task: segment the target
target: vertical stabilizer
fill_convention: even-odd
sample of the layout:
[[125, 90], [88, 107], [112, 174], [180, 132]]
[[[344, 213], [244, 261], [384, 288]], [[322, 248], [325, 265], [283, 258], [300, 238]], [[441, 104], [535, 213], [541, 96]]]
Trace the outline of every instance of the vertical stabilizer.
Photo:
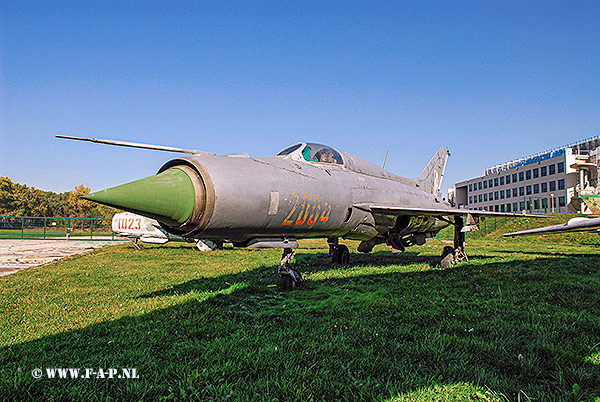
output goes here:
[[440, 189], [445, 170], [446, 165], [450, 152], [446, 149], [442, 147], [436, 153], [424, 169], [417, 179], [420, 189], [426, 192], [439, 196], [441, 196]]

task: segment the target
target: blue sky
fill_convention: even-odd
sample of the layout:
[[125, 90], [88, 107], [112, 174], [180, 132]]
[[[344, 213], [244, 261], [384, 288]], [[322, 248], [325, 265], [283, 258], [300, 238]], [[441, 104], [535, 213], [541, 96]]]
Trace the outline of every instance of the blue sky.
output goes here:
[[152, 175], [175, 154], [55, 139], [55, 134], [123, 140], [204, 150], [220, 154], [247, 152], [252, 156], [269, 157], [294, 142], [305, 141], [324, 143], [380, 165], [388, 149], [387, 170], [408, 177], [416, 177], [440, 145], [452, 151], [442, 188], [484, 173], [485, 167], [600, 134], [600, 2], [596, 1], [268, 1], [54, 1], [3, 0], [0, 4], [0, 175], [40, 189], [63, 193], [82, 183], [95, 191]]

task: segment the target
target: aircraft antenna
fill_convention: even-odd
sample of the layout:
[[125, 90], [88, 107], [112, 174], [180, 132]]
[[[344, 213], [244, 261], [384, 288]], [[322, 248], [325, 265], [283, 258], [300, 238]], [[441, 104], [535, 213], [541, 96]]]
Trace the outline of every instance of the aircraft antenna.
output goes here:
[[382, 169], [384, 169], [386, 162], [389, 150], [386, 150], [386, 152], [382, 166]]

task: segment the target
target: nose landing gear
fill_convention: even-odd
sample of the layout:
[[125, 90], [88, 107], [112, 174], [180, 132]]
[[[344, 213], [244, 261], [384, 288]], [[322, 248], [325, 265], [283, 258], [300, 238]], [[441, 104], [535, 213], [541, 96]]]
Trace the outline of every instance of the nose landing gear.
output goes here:
[[291, 289], [300, 285], [305, 281], [298, 270], [290, 266], [290, 261], [295, 255], [294, 251], [290, 248], [284, 248], [281, 263], [278, 269], [278, 272], [281, 278], [281, 284], [284, 289]]

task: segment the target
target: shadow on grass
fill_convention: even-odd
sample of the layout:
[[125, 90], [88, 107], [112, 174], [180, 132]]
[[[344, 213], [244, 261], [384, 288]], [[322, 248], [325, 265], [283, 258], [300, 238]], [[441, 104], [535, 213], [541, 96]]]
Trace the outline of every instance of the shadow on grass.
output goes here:
[[[422, 264], [431, 269], [439, 265], [440, 258], [432, 256], [423, 256], [416, 253], [407, 252], [400, 254], [393, 254], [389, 252], [377, 252], [368, 254], [352, 254], [350, 265], [346, 267], [331, 262], [331, 257], [326, 253], [310, 254], [301, 254], [296, 257], [296, 262], [291, 264], [304, 275], [331, 270], [345, 270], [363, 266], [396, 267], [408, 266], [414, 264]], [[207, 292], [218, 291], [228, 288], [233, 283], [243, 282], [252, 286], [263, 286], [267, 283], [273, 283], [278, 277], [278, 266], [267, 267], [263, 266], [257, 269], [232, 275], [225, 275], [217, 277], [203, 277], [186, 282], [161, 291], [153, 292], [139, 296], [141, 298], [150, 298], [160, 296], [170, 296], [176, 294], [187, 294], [193, 292]], [[303, 287], [310, 287], [310, 280]]]
[[[138, 317], [129, 317], [0, 349], [0, 396], [8, 400], [160, 400], [338, 400], [371, 401], [382, 400], [421, 388], [457, 382], [483, 385], [513, 401], [522, 393], [538, 401], [589, 400], [600, 394], [600, 315], [599, 256], [557, 258], [550, 265], [547, 259], [518, 262], [459, 266], [451, 269], [406, 273], [391, 273], [312, 282], [310, 288], [286, 292], [262, 284], [265, 276], [274, 274], [275, 266], [223, 277], [195, 280], [178, 285], [178, 291], [209, 290], [217, 293], [213, 297], [196, 299]], [[136, 368], [140, 379], [74, 378], [48, 379], [45, 369], [52, 368]], [[36, 381], [31, 374], [33, 369], [42, 368], [45, 377]], [[218, 292], [243, 282], [247, 285], [234, 292]], [[143, 297], [165, 296], [160, 292]], [[428, 264], [429, 257], [418, 261]]]

